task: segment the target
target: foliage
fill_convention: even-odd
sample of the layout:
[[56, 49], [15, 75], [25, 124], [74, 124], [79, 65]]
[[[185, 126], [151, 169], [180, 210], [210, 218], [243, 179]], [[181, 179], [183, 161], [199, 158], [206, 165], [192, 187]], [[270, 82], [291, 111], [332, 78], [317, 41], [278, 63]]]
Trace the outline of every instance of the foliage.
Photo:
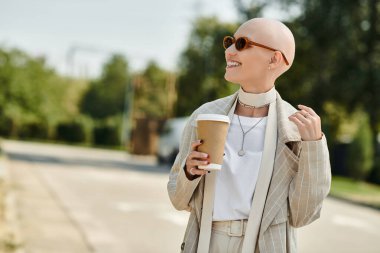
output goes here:
[[123, 112], [125, 100], [126, 91], [129, 79], [128, 74], [128, 65], [126, 59], [121, 55], [112, 55], [110, 60], [105, 65], [103, 69], [103, 74], [99, 80], [92, 81], [89, 88], [83, 97], [81, 104], [81, 111], [85, 114], [90, 116], [95, 119], [104, 119], [110, 116]]
[[294, 33], [297, 45], [296, 59], [292, 68], [279, 82], [278, 89], [290, 102], [306, 103], [320, 111], [325, 101], [332, 101], [342, 105], [350, 111], [357, 107], [363, 106], [369, 114], [372, 131], [378, 133], [380, 112], [380, 101], [377, 97], [380, 93], [380, 72], [376, 70], [380, 69], [380, 47], [376, 46], [380, 43], [379, 28], [379, 13], [380, 7], [379, 0], [366, 0], [360, 1], [348, 0], [342, 1], [332, 0], [272, 0], [280, 3], [298, 5], [302, 14], [294, 20], [289, 20], [287, 24]]
[[361, 117], [358, 117], [359, 127], [353, 140], [350, 144], [347, 157], [348, 162], [347, 163], [348, 171], [350, 176], [355, 179], [360, 180], [366, 179], [373, 165], [374, 153], [372, 142], [373, 138], [367, 114], [362, 114]]
[[135, 105], [134, 108], [134, 112], [135, 116], [141, 117], [156, 118], [165, 118], [169, 116], [171, 112], [171, 108], [172, 104], [170, 103], [169, 98], [173, 91], [170, 86], [173, 81], [174, 84], [174, 74], [168, 72], [160, 68], [155, 62], [151, 61], [148, 64], [145, 70], [140, 75], [136, 75], [134, 83], [135, 92], [134, 95], [134, 101]]
[[[368, 181], [375, 183], [380, 185], [380, 157], [378, 156], [379, 157], [375, 157], [374, 161], [374, 165], [372, 170], [369, 176]], [[378, 144], [377, 147], [378, 151], [380, 148], [380, 144]]]
[[81, 124], [77, 122], [63, 122], [65, 123], [60, 123], [57, 125], [56, 132], [56, 139], [59, 140], [76, 143], [85, 142], [86, 136], [85, 138], [85, 133], [84, 126]]
[[[77, 96], [73, 98], [67, 95], [69, 90], [79, 95], [82, 88], [82, 85], [73, 86], [70, 80], [61, 77], [53, 70], [47, 66], [44, 58], [34, 58], [19, 50], [15, 49], [0, 49], [0, 84], [1, 88], [0, 99], [0, 134], [15, 137], [25, 137], [30, 134], [34, 137], [44, 138], [52, 135], [52, 130], [57, 122], [67, 117], [75, 115], [75, 109], [72, 104], [76, 104], [74, 100]], [[41, 128], [47, 128], [46, 131]], [[45, 131], [45, 133], [40, 132]]]
[[187, 47], [181, 55], [180, 64], [180, 71], [177, 85], [178, 101], [176, 111], [176, 116], [184, 116], [190, 114], [198, 106], [206, 102], [225, 96], [229, 95], [238, 88], [237, 86], [226, 82], [223, 77], [225, 72], [225, 66], [224, 49], [222, 46], [223, 37], [234, 33], [237, 27], [235, 24], [223, 23], [213, 16], [212, 18], [201, 18], [195, 21]]
[[268, 1], [257, 0], [247, 3], [246, 1], [240, 0], [234, 0], [234, 3], [237, 9], [240, 14], [242, 21], [245, 21], [252, 18], [261, 16], [261, 15], [263, 11], [268, 5]]
[[100, 127], [95, 127], [93, 130], [93, 136], [94, 144], [101, 145], [107, 145], [116, 146], [120, 144], [119, 132], [117, 127], [107, 126], [98, 126]]

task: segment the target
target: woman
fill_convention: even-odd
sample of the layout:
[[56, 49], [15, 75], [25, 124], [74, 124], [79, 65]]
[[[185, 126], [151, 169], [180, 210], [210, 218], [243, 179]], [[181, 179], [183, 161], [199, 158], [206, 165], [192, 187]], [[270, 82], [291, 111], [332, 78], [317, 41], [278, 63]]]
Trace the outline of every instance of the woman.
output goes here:
[[[168, 185], [169, 196], [176, 210], [190, 210], [190, 216], [184, 239], [181, 248], [182, 252], [241, 252], [245, 253], [268, 252], [297, 252], [295, 228], [304, 226], [319, 218], [323, 200], [329, 192], [331, 181], [330, 163], [326, 140], [321, 131], [320, 117], [309, 107], [301, 105], [296, 109], [282, 99], [275, 89], [275, 80], [290, 68], [294, 60], [295, 48], [294, 38], [290, 30], [279, 21], [263, 18], [256, 18], [246, 22], [240, 26], [233, 36], [226, 36], [223, 42], [225, 49], [226, 67], [225, 80], [241, 85], [239, 91], [230, 96], [206, 103], [193, 112], [184, 130], [179, 152], [170, 173]], [[198, 152], [197, 148], [203, 142], [196, 139], [196, 127], [195, 118], [202, 113], [212, 113], [228, 115], [231, 120], [226, 143], [222, 170], [209, 172], [196, 167], [210, 162], [208, 154]]]

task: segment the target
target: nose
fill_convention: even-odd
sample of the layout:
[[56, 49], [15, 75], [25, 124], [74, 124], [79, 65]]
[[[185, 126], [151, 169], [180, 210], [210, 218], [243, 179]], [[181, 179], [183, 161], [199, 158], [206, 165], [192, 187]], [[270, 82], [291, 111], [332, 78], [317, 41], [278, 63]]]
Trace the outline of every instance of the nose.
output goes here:
[[236, 55], [238, 51], [236, 49], [235, 44], [232, 44], [231, 46], [226, 49], [225, 50], [225, 55], [226, 57]]

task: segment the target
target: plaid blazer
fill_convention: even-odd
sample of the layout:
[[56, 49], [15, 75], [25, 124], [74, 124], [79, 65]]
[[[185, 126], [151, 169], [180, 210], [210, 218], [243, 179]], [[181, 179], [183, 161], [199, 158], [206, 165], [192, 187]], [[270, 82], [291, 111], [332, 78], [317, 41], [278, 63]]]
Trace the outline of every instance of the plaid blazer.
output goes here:
[[[296, 228], [304, 226], [319, 218], [323, 201], [330, 189], [331, 179], [331, 173], [328, 149], [325, 137], [317, 141], [302, 141], [296, 125], [287, 118], [297, 110], [282, 99], [277, 92], [277, 107], [278, 139], [273, 172], [265, 204], [256, 247], [254, 253], [297, 253]], [[186, 159], [191, 150], [191, 142], [196, 140], [196, 124], [195, 120], [198, 114], [205, 113], [210, 113], [227, 115], [237, 98], [237, 92], [229, 96], [204, 104], [194, 111], [190, 117], [183, 132], [179, 152], [171, 169], [167, 186], [169, 197], [174, 207], [178, 210], [186, 210], [191, 212], [183, 241], [181, 245], [181, 252], [196, 253], [200, 228], [204, 186], [204, 176], [199, 177], [191, 181], [187, 179], [184, 170]]]

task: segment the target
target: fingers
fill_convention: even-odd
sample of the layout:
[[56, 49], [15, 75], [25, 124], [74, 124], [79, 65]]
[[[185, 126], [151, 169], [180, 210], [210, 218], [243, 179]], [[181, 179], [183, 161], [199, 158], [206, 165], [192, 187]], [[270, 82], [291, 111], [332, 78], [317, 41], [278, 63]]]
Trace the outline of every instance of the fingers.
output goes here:
[[[318, 116], [312, 108], [303, 105], [299, 105], [297, 106], [301, 109], [300, 110], [293, 114], [291, 117], [295, 117], [296, 118], [301, 122], [306, 125], [310, 124], [311, 123], [318, 123], [320, 120], [319, 116]], [[294, 121], [295, 124], [298, 121]], [[291, 119], [290, 116], [289, 119]]]
[[322, 137], [321, 130], [321, 126], [320, 117], [316, 114], [314, 110], [308, 107], [303, 105], [299, 105], [300, 110], [294, 113], [293, 115], [289, 116], [289, 120], [296, 124], [300, 133], [302, 141], [303, 140], [315, 140], [320, 139], [321, 135]]
[[299, 112], [304, 118], [308, 119], [312, 117], [312, 115], [308, 112], [304, 110], [300, 110]]
[[202, 160], [206, 159], [210, 156], [206, 153], [195, 151], [193, 151], [188, 155], [192, 157], [190, 158], [194, 158]]
[[300, 121], [299, 122], [303, 123], [302, 124], [302, 125], [306, 125], [306, 124], [310, 123], [310, 119], [307, 118], [308, 115], [305, 115], [303, 114], [299, 111], [290, 116], [290, 119], [293, 118], [297, 120], [297, 121], [294, 122]]
[[198, 146], [202, 145], [202, 140], [196, 140], [191, 143], [191, 151], [187, 158], [186, 165], [186, 169], [189, 174], [194, 175], [203, 175], [209, 172], [205, 170], [198, 169], [198, 166], [202, 165], [206, 165], [210, 163], [209, 159], [209, 155], [206, 153], [196, 151]]
[[299, 118], [295, 116], [297, 114], [294, 114], [290, 116], [289, 119], [291, 121], [297, 125], [299, 129], [300, 128], [305, 126], [305, 125]]
[[196, 140], [192, 142], [191, 145], [191, 150], [197, 150], [197, 147], [201, 145], [202, 144], [202, 140]]
[[188, 173], [194, 176], [195, 175], [204, 175], [208, 173], [209, 171], [201, 169], [198, 169], [194, 167], [190, 168], [188, 172], [190, 172]]
[[210, 162], [207, 160], [201, 160], [193, 159], [189, 159], [187, 165], [189, 165], [190, 168], [193, 167], [204, 165], [208, 165]]
[[311, 115], [314, 116], [318, 116], [313, 109], [304, 105], [298, 105], [298, 108], [307, 112]]

